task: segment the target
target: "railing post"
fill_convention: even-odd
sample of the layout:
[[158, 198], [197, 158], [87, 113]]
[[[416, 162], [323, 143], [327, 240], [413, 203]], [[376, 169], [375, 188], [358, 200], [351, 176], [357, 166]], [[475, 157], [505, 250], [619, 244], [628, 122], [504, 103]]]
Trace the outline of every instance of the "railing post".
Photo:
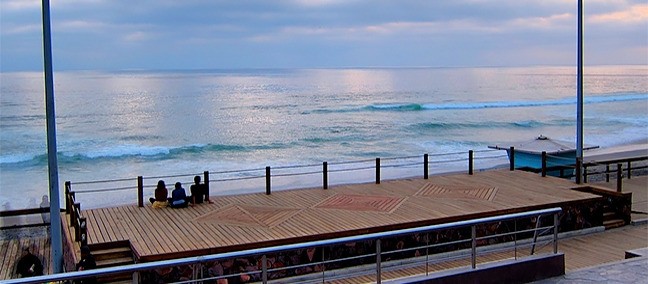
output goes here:
[[270, 166], [267, 166], [266, 169], [266, 195], [270, 195], [271, 193], [271, 173]]
[[509, 150], [510, 169], [510, 171], [514, 171], [515, 167], [515, 150], [513, 146], [511, 146]]
[[553, 214], [554, 224], [553, 243], [553, 248], [554, 254], [557, 254], [558, 252], [558, 224], [559, 220], [557, 212]]
[[473, 175], [473, 154], [474, 154], [473, 150], [469, 150], [469, 158], [468, 171], [469, 175]]
[[472, 239], [471, 246], [471, 265], [474, 270], [476, 267], [476, 227], [477, 226], [473, 225], [471, 227], [471, 241]]
[[575, 179], [577, 184], [581, 184], [582, 174], [581, 175], [582, 167], [582, 161], [578, 156], [576, 159], [576, 160]]
[[610, 180], [610, 169], [609, 164], [606, 164], [606, 182], [609, 182]]
[[88, 240], [87, 239], [87, 222], [85, 217], [81, 217], [83, 218], [79, 218], [80, 226], [79, 231], [81, 246], [83, 246], [87, 245]]
[[76, 214], [74, 206], [75, 198], [75, 194], [74, 192], [70, 192], [69, 194], [70, 202], [70, 210], [69, 219], [70, 225], [74, 225], [74, 221], [76, 220]]
[[376, 241], [376, 283], [379, 284], [381, 283], [381, 241], [382, 240], [378, 239]]
[[328, 164], [325, 160], [323, 163], [323, 189], [328, 189]]
[[140, 207], [144, 207], [143, 196], [143, 178], [142, 176], [138, 176], [137, 179], [138, 198], [138, 206]]
[[267, 257], [264, 253], [264, 255], [262, 255], [262, 283], [266, 284], [268, 282], [268, 278], [267, 269], [268, 271], [267, 262]]
[[203, 172], [204, 178], [204, 186], [206, 191], [205, 200], [206, 201], [210, 201], [210, 178], [209, 171], [205, 171]]
[[617, 192], [622, 192], [622, 177], [623, 179], [622, 172], [622, 165], [623, 164], [619, 163], [617, 165], [617, 187], [616, 185]]
[[380, 184], [380, 158], [376, 158], [376, 184]]
[[588, 181], [587, 182], [588, 172], [588, 166], [587, 164], [583, 164], [583, 178], [582, 176], [583, 183], [587, 183]]
[[80, 224], [80, 217], [81, 219], [80, 212], [80, 203], [76, 203], [75, 202], [73, 211], [74, 211], [75, 218], [73, 221], [75, 232], [75, 241], [80, 241], [81, 237]]
[[542, 177], [546, 177], [547, 167], [547, 155], [546, 151], [542, 151], [542, 168], [541, 175]]
[[628, 161], [627, 164], [627, 178], [630, 179], [631, 179], [631, 161]]
[[71, 203], [69, 194], [71, 190], [71, 183], [70, 181], [66, 181], [64, 187], [65, 187], [64, 192], [65, 190], [65, 195], [66, 209], [65, 207], [66, 214], [70, 214], [71, 208]]
[[426, 154], [424, 154], [424, 179], [428, 179], [429, 177], [429, 171], [428, 164], [429, 160], [429, 156], [426, 152]]
[[132, 282], [130, 283], [135, 284], [136, 284], [140, 283], [140, 272], [138, 271], [136, 271], [132, 273]]

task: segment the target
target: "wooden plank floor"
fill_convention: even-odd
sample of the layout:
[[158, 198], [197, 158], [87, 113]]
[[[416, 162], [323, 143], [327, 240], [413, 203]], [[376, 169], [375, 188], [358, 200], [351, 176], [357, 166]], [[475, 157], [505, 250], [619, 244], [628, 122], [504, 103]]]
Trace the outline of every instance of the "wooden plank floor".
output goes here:
[[148, 206], [142, 208], [132, 205], [86, 210], [82, 213], [88, 220], [88, 239], [90, 244], [126, 240], [130, 240], [135, 253], [143, 261], [147, 261], [228, 251], [363, 233], [460, 220], [482, 216], [501, 214], [555, 206], [565, 203], [597, 198], [597, 196], [572, 190], [576, 185], [571, 181], [519, 171], [496, 170], [476, 173], [472, 175], [460, 174], [433, 176], [427, 180], [418, 178], [384, 181], [379, 184], [359, 184], [338, 186], [328, 189], [305, 189], [274, 192], [270, 195], [260, 194], [249, 194], [213, 197], [215, 204], [203, 204], [183, 209], [154, 209]]
[[17, 278], [16, 271], [16, 266], [22, 254], [22, 248], [26, 247], [30, 247], [33, 254], [40, 258], [43, 265], [43, 272], [46, 274], [52, 274], [51, 261], [51, 242], [49, 236], [41, 236], [39, 237], [29, 237], [5, 239], [0, 240], [0, 279], [8, 279]]

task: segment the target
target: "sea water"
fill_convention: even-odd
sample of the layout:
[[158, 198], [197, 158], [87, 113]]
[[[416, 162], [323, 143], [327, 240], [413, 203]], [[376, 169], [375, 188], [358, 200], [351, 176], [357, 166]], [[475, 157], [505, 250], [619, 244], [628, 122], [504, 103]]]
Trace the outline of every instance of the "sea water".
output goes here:
[[[165, 179], [169, 188], [178, 180], [188, 189], [193, 174], [211, 171], [211, 195], [265, 191], [264, 167], [278, 168], [299, 165], [320, 165], [304, 171], [321, 172], [323, 162], [369, 161], [399, 157], [461, 153], [461, 158], [447, 157], [451, 160], [465, 159], [469, 150], [481, 151], [492, 145], [532, 139], [540, 135], [573, 142], [576, 134], [576, 69], [572, 67], [517, 67], [513, 68], [380, 68], [153, 71], [80, 71], [54, 72], [59, 183], [62, 193], [64, 181], [71, 181], [75, 190], [100, 190], [77, 195], [84, 208], [136, 203], [136, 176], [144, 176], [147, 184], [145, 195], [150, 196], [157, 179]], [[42, 72], [0, 73], [0, 203], [7, 209], [34, 208], [48, 192], [48, 176], [43, 77]], [[648, 141], [648, 66], [597, 66], [585, 68], [584, 91], [585, 95], [584, 118], [585, 143], [604, 147]], [[321, 186], [322, 175], [287, 175], [272, 180], [273, 190]], [[371, 182], [376, 172], [372, 169], [346, 171], [342, 169], [329, 177], [331, 184]], [[383, 169], [383, 178], [422, 176], [422, 166]], [[483, 169], [507, 162], [502, 150], [479, 154], [491, 157], [477, 160], [476, 168]], [[467, 170], [466, 160], [431, 165], [432, 173]], [[89, 181], [127, 179], [120, 185], [82, 184]], [[260, 168], [259, 172], [237, 171]]]

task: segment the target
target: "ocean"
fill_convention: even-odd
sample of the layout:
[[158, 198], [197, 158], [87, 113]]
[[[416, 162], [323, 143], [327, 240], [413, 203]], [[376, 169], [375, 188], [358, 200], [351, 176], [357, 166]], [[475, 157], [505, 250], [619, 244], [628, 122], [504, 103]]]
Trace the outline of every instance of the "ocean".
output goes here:
[[[55, 72], [57, 138], [60, 187], [62, 193], [64, 181], [71, 181], [83, 208], [136, 203], [136, 176], [145, 176], [146, 197], [151, 196], [156, 179], [165, 179], [169, 188], [178, 180], [188, 188], [194, 174], [210, 171], [211, 195], [265, 192], [264, 167], [273, 167], [273, 190], [322, 186], [321, 165], [324, 160], [331, 164], [330, 185], [373, 181], [375, 172], [371, 167], [376, 157], [384, 160], [385, 165], [404, 157], [415, 160], [414, 164], [382, 168], [382, 179], [422, 176], [422, 155], [427, 153], [436, 161], [446, 162], [431, 165], [431, 173], [467, 170], [467, 150], [477, 150], [476, 169], [485, 169], [508, 162], [504, 151], [488, 151], [487, 146], [531, 139], [541, 135], [574, 142], [576, 130], [576, 67], [484, 68], [379, 68], [138, 71], [77, 71]], [[48, 193], [48, 181], [43, 76], [41, 72], [0, 73], [0, 202], [4, 210], [38, 207], [42, 196]], [[584, 123], [585, 143], [605, 147], [648, 141], [648, 66], [586, 66], [584, 80]], [[364, 161], [368, 167], [354, 165], [349, 161]], [[95, 183], [102, 180], [123, 180], [119, 183]], [[293, 174], [301, 169], [312, 174]], [[459, 153], [457, 157], [440, 154]]]

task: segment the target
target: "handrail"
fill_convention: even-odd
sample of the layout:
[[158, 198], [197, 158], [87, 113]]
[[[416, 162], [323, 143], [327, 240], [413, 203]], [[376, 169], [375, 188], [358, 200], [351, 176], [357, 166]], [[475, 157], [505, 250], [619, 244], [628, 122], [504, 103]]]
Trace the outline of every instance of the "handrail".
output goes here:
[[76, 196], [75, 192], [71, 190], [71, 183], [66, 181], [65, 186], [65, 198], [66, 206], [65, 210], [66, 214], [70, 215], [69, 220], [70, 225], [74, 227], [74, 241], [80, 242], [81, 246], [87, 245], [87, 222], [86, 218], [81, 216], [81, 207], [80, 203], [76, 201]]
[[[611, 173], [616, 173], [621, 165], [621, 169], [626, 172], [626, 177], [631, 178], [633, 170], [638, 170], [648, 168], [648, 165], [638, 166], [632, 166], [632, 162], [637, 162], [644, 161], [648, 160], [648, 156], [640, 156], [638, 157], [627, 158], [621, 159], [614, 159], [589, 162], [583, 164], [584, 172], [583, 174], [585, 182], [587, 182], [587, 177], [590, 176], [602, 174], [605, 174], [605, 178], [606, 182], [609, 182]], [[605, 170], [595, 171], [588, 171], [589, 167], [605, 166]], [[611, 164], [617, 166], [617, 169], [610, 169]], [[624, 162], [627, 165], [625, 169], [622, 168]]]
[[[559, 207], [553, 208], [487, 217], [441, 224], [410, 228], [353, 236], [342, 237], [333, 239], [312, 241], [285, 245], [214, 254], [203, 256], [174, 259], [112, 267], [81, 271], [9, 280], [1, 283], [19, 283], [24, 284], [71, 280], [92, 277], [112, 275], [120, 273], [132, 273], [151, 270], [159, 268], [174, 266], [200, 264], [207, 262], [251, 256], [261, 256], [265, 261], [266, 255], [286, 251], [348, 243], [369, 240], [376, 240], [376, 259], [377, 271], [380, 272], [380, 240], [393, 237], [471, 226], [473, 233], [472, 240], [473, 246], [471, 256], [473, 269], [475, 266], [476, 251], [475, 246], [476, 234], [474, 234], [476, 225], [518, 219], [543, 215], [553, 215], [554, 222], [553, 226], [554, 232], [552, 241], [554, 245], [553, 254], [557, 253], [558, 227], [558, 214], [563, 210]], [[263, 265], [262, 272], [264, 276], [263, 282], [267, 283], [267, 273], [269, 268]], [[381, 278], [381, 273], [376, 273], [378, 283]], [[223, 278], [232, 275], [223, 275], [215, 278]]]

